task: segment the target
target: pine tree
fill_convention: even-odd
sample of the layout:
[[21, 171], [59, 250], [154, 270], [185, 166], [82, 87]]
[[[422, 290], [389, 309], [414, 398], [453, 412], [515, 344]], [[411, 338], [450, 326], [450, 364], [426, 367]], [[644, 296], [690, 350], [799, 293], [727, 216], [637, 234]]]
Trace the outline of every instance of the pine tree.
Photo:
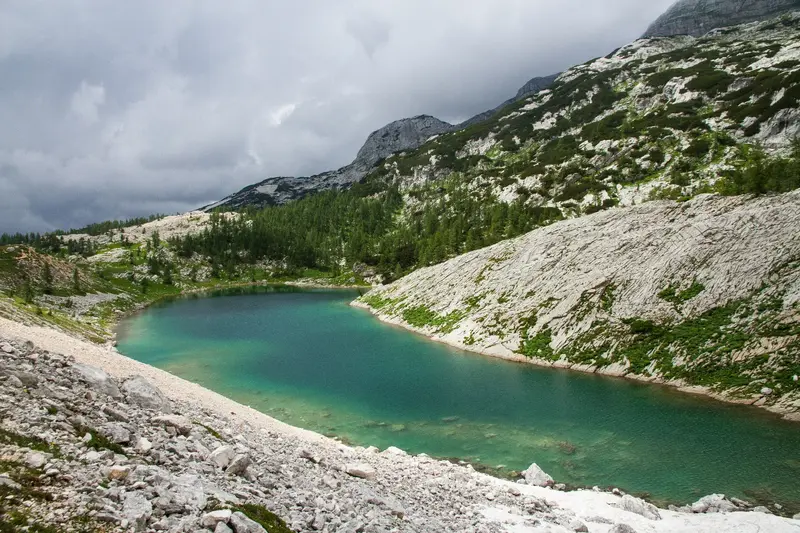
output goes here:
[[46, 294], [52, 294], [53, 290], [53, 277], [51, 269], [49, 262], [45, 261], [43, 271], [43, 292]]
[[76, 293], [81, 291], [80, 279], [79, 274], [77, 267], [73, 269], [72, 277], [72, 281], [73, 289]]

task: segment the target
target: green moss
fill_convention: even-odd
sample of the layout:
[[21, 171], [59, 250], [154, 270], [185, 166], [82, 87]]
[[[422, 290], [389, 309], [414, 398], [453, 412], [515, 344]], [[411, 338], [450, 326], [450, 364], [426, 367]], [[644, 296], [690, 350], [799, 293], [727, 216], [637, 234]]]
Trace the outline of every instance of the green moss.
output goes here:
[[196, 424], [202, 427], [211, 435], [215, 438], [219, 440], [223, 441], [225, 440], [219, 432], [218, 432], [213, 428], [209, 426], [199, 422], [193, 422]]
[[270, 533], [293, 533], [282, 519], [261, 505], [248, 503], [232, 508], [234, 512], [238, 511], [243, 513], [249, 518], [264, 527]]
[[52, 444], [39, 437], [30, 437], [19, 434], [6, 429], [0, 428], [0, 443], [23, 447], [42, 452], [49, 453], [55, 456], [61, 456], [60, 448], [56, 444]]
[[125, 451], [120, 445], [111, 441], [96, 430], [87, 426], [78, 424], [74, 425], [76, 432], [80, 435], [91, 434], [91, 439], [86, 444], [87, 447], [97, 450], [106, 449], [118, 454], [124, 455]]

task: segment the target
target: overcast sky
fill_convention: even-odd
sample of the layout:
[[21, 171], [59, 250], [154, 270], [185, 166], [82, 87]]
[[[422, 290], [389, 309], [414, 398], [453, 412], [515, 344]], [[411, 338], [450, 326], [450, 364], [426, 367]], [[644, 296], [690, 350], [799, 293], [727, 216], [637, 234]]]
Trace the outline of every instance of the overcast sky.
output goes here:
[[426, 113], [455, 123], [501, 103], [531, 77], [546, 75], [606, 53], [638, 37], [673, 0], [340, 0], [219, 0], [109, 2], [98, 0], [1, 0], [0, 5], [0, 233], [74, 227], [100, 220], [189, 210], [225, 196], [246, 185], [274, 175], [308, 175], [348, 164], [370, 132], [393, 120]]

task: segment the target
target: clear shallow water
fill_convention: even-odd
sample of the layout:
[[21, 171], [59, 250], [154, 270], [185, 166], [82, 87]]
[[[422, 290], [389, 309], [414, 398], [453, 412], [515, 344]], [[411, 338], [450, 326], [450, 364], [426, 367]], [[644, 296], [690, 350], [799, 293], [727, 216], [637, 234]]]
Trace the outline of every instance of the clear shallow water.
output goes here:
[[392, 446], [440, 457], [458, 457], [494, 467], [522, 470], [535, 461], [558, 481], [581, 485], [618, 486], [630, 491], [649, 492], [654, 499], [687, 502], [714, 491], [746, 498], [749, 489], [785, 502], [800, 502], [800, 426], [752, 408], [730, 405], [679, 393], [670, 389], [611, 378], [523, 365], [462, 352], [379, 322], [366, 311], [347, 306], [357, 295], [354, 291], [301, 290], [292, 288], [258, 288], [174, 300], [151, 308], [123, 322], [119, 332], [119, 352], [202, 385], [291, 424], [344, 438], [360, 445]]

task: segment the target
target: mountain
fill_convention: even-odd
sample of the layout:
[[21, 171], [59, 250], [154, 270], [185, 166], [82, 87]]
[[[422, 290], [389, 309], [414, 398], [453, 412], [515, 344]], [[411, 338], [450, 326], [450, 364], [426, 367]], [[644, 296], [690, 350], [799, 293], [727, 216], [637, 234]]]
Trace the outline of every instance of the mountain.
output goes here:
[[308, 177], [270, 177], [261, 182], [248, 186], [233, 194], [217, 202], [201, 208], [206, 211], [219, 207], [231, 208], [235, 209], [247, 206], [262, 207], [269, 205], [279, 205], [302, 197], [316, 191], [345, 188], [361, 180], [383, 159], [397, 152], [416, 149], [431, 137], [444, 133], [465, 128], [488, 119], [501, 109], [530, 95], [546, 89], [555, 81], [557, 75], [533, 78], [521, 87], [515, 96], [497, 107], [477, 115], [455, 126], [428, 115], [422, 115], [393, 122], [370, 134], [353, 163], [334, 171], [330, 171]]
[[701, 36], [714, 29], [745, 23], [764, 20], [795, 9], [800, 9], [800, 0], [679, 0], [654, 22], [644, 34], [644, 38], [682, 35]]
[[530, 80], [520, 88], [515, 96], [507, 100], [498, 106], [492, 109], [479, 114], [459, 124], [457, 128], [461, 129], [489, 119], [496, 113], [505, 107], [514, 103], [526, 97], [547, 89], [554, 83], [559, 74], [553, 74], [553, 75], [541, 77], [535, 77]]
[[416, 148], [433, 136], [453, 130], [454, 126], [429, 115], [422, 115], [395, 121], [371, 133], [351, 164], [334, 171], [330, 171], [308, 177], [272, 177], [247, 187], [215, 203], [202, 208], [207, 211], [218, 207], [237, 208], [248, 206], [263, 207], [267, 205], [282, 204], [302, 197], [312, 192], [324, 190], [345, 188], [361, 180], [379, 161], [396, 152]]

